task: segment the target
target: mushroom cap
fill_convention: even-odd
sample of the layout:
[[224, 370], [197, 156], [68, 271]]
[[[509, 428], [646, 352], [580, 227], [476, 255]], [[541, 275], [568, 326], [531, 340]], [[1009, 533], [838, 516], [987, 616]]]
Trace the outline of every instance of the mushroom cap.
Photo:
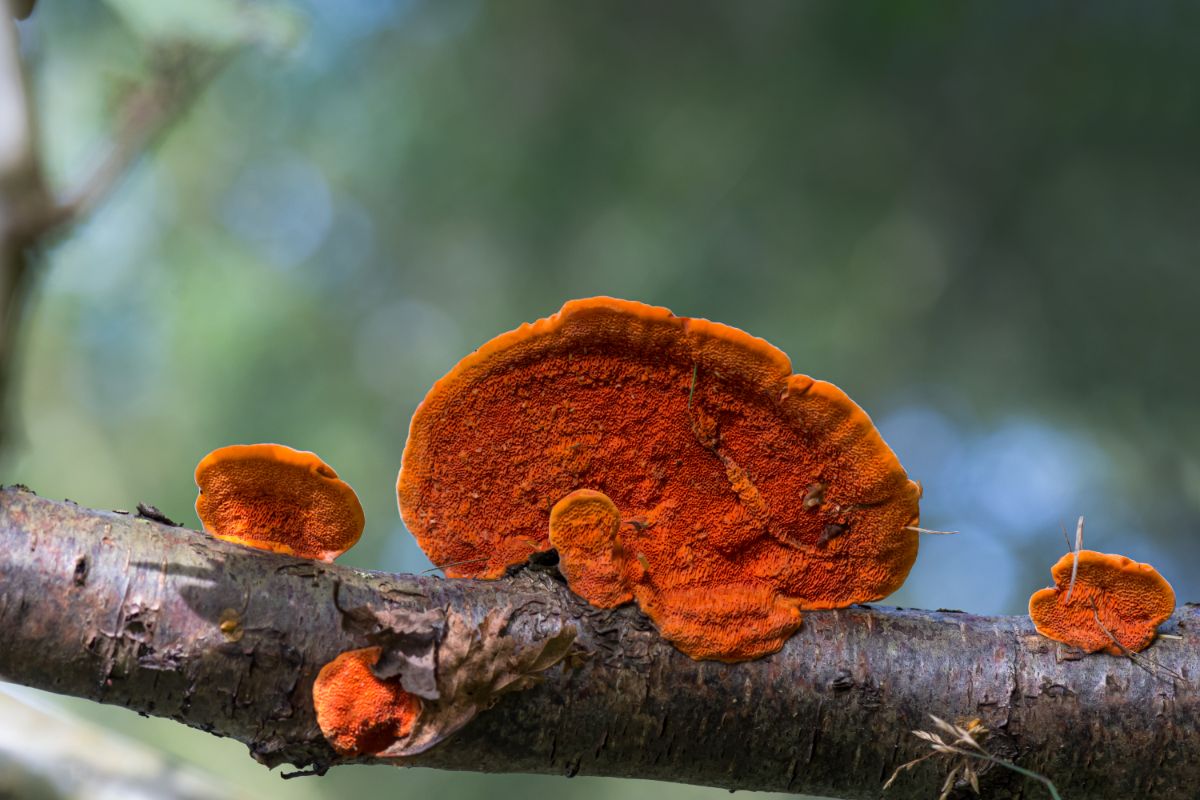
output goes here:
[[195, 509], [205, 529], [213, 536], [252, 547], [330, 562], [358, 541], [366, 522], [362, 507], [352, 488], [315, 454], [276, 444], [232, 445], [212, 451], [199, 462], [194, 476], [199, 492]]
[[397, 740], [409, 734], [422, 708], [420, 698], [402, 689], [399, 680], [381, 680], [374, 675], [371, 668], [379, 661], [382, 651], [379, 646], [344, 652], [322, 667], [313, 685], [313, 701], [319, 727], [333, 748], [343, 756], [371, 755], [384, 751]]
[[619, 537], [621, 519], [619, 510], [605, 494], [589, 489], [581, 489], [570, 493], [556, 504], [550, 512], [549, 542], [560, 554], [560, 570], [574, 592], [598, 608], [612, 608], [632, 601], [630, 573], [636, 563], [622, 548]]
[[[1158, 625], [1170, 617], [1175, 608], [1175, 597], [1172, 587], [1153, 567], [1116, 554], [1105, 554], [1089, 550], [1080, 550], [1075, 584], [1068, 603], [1066, 599], [1075, 555], [1067, 552], [1050, 570], [1056, 587], [1037, 590], [1030, 598], [1029, 613], [1038, 632], [1047, 637], [1091, 652], [1104, 651], [1113, 655], [1122, 655], [1122, 647], [1134, 653], [1145, 649], [1154, 639]], [[1117, 646], [1096, 621], [1097, 614], [1101, 623], [1121, 645]]]
[[433, 386], [413, 417], [397, 486], [401, 515], [427, 555], [452, 577], [496, 578], [537, 551], [548, 550], [551, 506], [579, 488], [606, 494], [621, 513], [617, 544], [641, 569], [632, 590], [644, 609], [665, 607], [650, 595], [728, 586], [762, 586], [800, 608], [831, 608], [880, 599], [900, 587], [916, 556], [919, 486], [912, 482], [863, 411], [834, 385], [792, 373], [788, 357], [767, 342], [720, 323], [673, 316], [667, 309], [601, 297], [568, 302], [559, 313], [497, 337], [467, 357]]

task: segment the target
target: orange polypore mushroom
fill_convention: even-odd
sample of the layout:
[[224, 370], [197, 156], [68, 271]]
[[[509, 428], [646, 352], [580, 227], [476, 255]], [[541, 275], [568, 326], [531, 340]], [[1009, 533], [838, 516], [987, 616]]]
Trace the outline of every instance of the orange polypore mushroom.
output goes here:
[[621, 545], [619, 535], [621, 520], [619, 511], [613, 502], [603, 493], [587, 489], [580, 489], [569, 494], [557, 503], [550, 513], [549, 542], [559, 553], [561, 571], [574, 592], [596, 607], [614, 608], [633, 599], [629, 572], [636, 562], [628, 557]]
[[1170, 617], [1176, 607], [1173, 588], [1153, 567], [1119, 555], [1080, 550], [1074, 586], [1070, 587], [1075, 554], [1067, 553], [1051, 569], [1055, 587], [1038, 590], [1030, 598], [1029, 613], [1038, 632], [1044, 636], [1091, 652], [1104, 651], [1113, 655], [1144, 650], [1154, 640], [1158, 625]]
[[323, 734], [337, 752], [344, 756], [370, 755], [379, 753], [410, 733], [422, 707], [420, 699], [402, 688], [399, 679], [381, 680], [374, 675], [371, 668], [378, 662], [382, 652], [380, 647], [370, 647], [341, 653], [321, 669], [313, 685], [313, 699], [318, 724]]
[[215, 537], [266, 550], [330, 562], [357, 542], [365, 525], [364, 512], [353, 489], [338, 477], [335, 471], [313, 453], [275, 444], [225, 446], [206, 455], [196, 467], [195, 480], [200, 492], [195, 509], [205, 529]]
[[569, 301], [558, 314], [499, 336], [464, 359], [432, 388], [413, 417], [397, 487], [402, 517], [428, 556], [452, 577], [496, 578], [537, 551], [559, 548], [560, 566], [572, 589], [597, 605], [612, 606], [633, 596], [669, 640], [694, 657], [736, 661], [775, 652], [800, 623], [799, 610], [835, 608], [880, 599], [900, 587], [916, 556], [919, 487], [906, 474], [865, 413], [834, 385], [792, 373], [786, 355], [766, 342], [727, 325], [674, 316], [666, 309], [609, 298]]

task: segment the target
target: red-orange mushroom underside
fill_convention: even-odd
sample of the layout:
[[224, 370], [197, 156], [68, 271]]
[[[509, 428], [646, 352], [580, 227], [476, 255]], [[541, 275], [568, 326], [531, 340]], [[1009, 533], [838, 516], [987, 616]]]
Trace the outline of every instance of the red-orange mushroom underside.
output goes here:
[[[900, 587], [916, 556], [919, 487], [906, 474], [865, 413], [835, 386], [793, 373], [786, 355], [768, 343], [727, 325], [675, 316], [665, 309], [607, 297], [568, 302], [559, 313], [497, 337], [467, 357], [432, 387], [413, 418], [398, 481], [400, 513], [428, 556], [451, 576], [493, 578], [558, 540], [562, 569], [574, 590], [598, 605], [613, 605], [633, 596], [668, 638], [694, 657], [742, 660], [775, 651], [800, 624], [799, 609], [827, 609], [880, 599]], [[597, 495], [620, 513], [613, 520]]]
[[231, 445], [211, 452], [196, 467], [195, 478], [199, 491], [195, 509], [206, 531], [216, 537], [252, 547], [329, 562], [350, 548], [359, 538], [366, 523], [363, 510], [352, 488], [315, 454], [276, 444]]
[[314, 708], [320, 729], [333, 748], [343, 756], [371, 755], [379, 753], [410, 733], [422, 707], [420, 699], [402, 688], [399, 679], [385, 680], [376, 677], [370, 669], [379, 661], [382, 651], [378, 646], [343, 652], [321, 669], [313, 685]]
[[1158, 626], [1172, 615], [1175, 605], [1175, 597], [1172, 587], [1153, 567], [1119, 555], [1080, 550], [1075, 582], [1067, 601], [1075, 555], [1067, 552], [1050, 570], [1056, 587], [1038, 590], [1030, 597], [1029, 612], [1038, 632], [1047, 637], [1091, 652], [1104, 651], [1113, 655], [1144, 650], [1154, 640]]

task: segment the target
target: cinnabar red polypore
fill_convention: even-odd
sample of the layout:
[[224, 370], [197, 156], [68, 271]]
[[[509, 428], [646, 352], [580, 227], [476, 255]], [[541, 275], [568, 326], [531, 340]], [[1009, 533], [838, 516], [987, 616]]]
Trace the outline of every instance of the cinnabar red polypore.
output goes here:
[[630, 573], [640, 565], [622, 547], [619, 535], [621, 522], [620, 511], [604, 493], [588, 489], [581, 489], [570, 493], [551, 508], [549, 524], [549, 542], [558, 551], [560, 571], [574, 592], [598, 608], [613, 608], [633, 600], [631, 585], [636, 578]]
[[330, 562], [357, 542], [366, 524], [362, 506], [350, 486], [338, 478], [337, 473], [314, 454], [277, 444], [231, 445], [211, 452], [196, 467], [195, 478], [199, 491], [195, 509], [205, 529], [213, 536], [252, 547]]
[[1051, 573], [1056, 586], [1035, 591], [1029, 601], [1029, 613], [1038, 632], [1047, 637], [1091, 652], [1104, 651], [1113, 655], [1144, 650], [1154, 640], [1158, 626], [1172, 615], [1175, 605], [1175, 597], [1172, 587], [1152, 566], [1134, 561], [1124, 556], [1080, 549], [1074, 587], [1070, 586], [1075, 553], [1067, 553], [1052, 568]]
[[345, 756], [373, 755], [381, 752], [410, 733], [422, 707], [420, 699], [402, 688], [399, 679], [382, 680], [374, 675], [371, 668], [379, 661], [382, 651], [378, 646], [343, 652], [321, 669], [313, 685], [314, 706], [319, 727], [325, 737], [339, 754]]
[[693, 657], [737, 662], [774, 652], [800, 624], [800, 609], [829, 609], [880, 599], [899, 588], [916, 558], [919, 486], [910, 480], [865, 413], [834, 385], [793, 373], [784, 353], [764, 341], [722, 324], [674, 316], [665, 309], [607, 297], [568, 302], [559, 313], [497, 337], [467, 357], [433, 386], [413, 417], [397, 486], [401, 515], [428, 556], [452, 577], [496, 578], [535, 552], [560, 547], [560, 567], [574, 590], [603, 607], [634, 597], [667, 638]]

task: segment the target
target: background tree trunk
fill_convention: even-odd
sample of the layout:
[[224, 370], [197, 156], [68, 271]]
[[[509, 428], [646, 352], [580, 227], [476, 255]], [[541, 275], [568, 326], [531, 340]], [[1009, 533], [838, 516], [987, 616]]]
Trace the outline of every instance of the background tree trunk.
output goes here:
[[[927, 713], [955, 722], [980, 717], [991, 731], [985, 743], [993, 753], [1050, 777], [1067, 798], [1191, 798], [1200, 782], [1200, 740], [1195, 731], [1198, 609], [1185, 605], [1163, 629], [1182, 638], [1161, 640], [1147, 652], [1164, 670], [1105, 655], [1081, 656], [1035, 634], [1027, 618], [861, 607], [807, 615], [801, 631], [776, 656], [736, 665], [691, 661], [662, 640], [635, 607], [603, 611], [581, 604], [546, 568], [528, 568], [505, 580], [486, 582], [370, 573], [249, 550], [146, 518], [45, 500], [20, 487], [0, 491], [0, 592], [0, 676], [18, 683], [120, 705], [243, 741], [261, 763], [323, 768], [343, 762], [324, 742], [311, 709], [311, 685], [319, 668], [343, 650], [367, 645], [365, 637], [343, 623], [348, 609], [452, 609], [478, 620], [495, 607], [514, 609], [508, 633], [531, 643], [573, 624], [586, 657], [577, 668], [553, 667], [542, 686], [504, 698], [451, 739], [403, 763], [450, 769], [639, 777], [741, 789], [783, 790], [857, 798], [875, 797], [895, 767], [929, 751], [909, 730], [930, 727]], [[887, 793], [892, 798], [934, 798], [951, 764], [935, 758], [903, 775]], [[994, 767], [982, 773], [985, 797], [1045, 797], [1044, 786]]]

